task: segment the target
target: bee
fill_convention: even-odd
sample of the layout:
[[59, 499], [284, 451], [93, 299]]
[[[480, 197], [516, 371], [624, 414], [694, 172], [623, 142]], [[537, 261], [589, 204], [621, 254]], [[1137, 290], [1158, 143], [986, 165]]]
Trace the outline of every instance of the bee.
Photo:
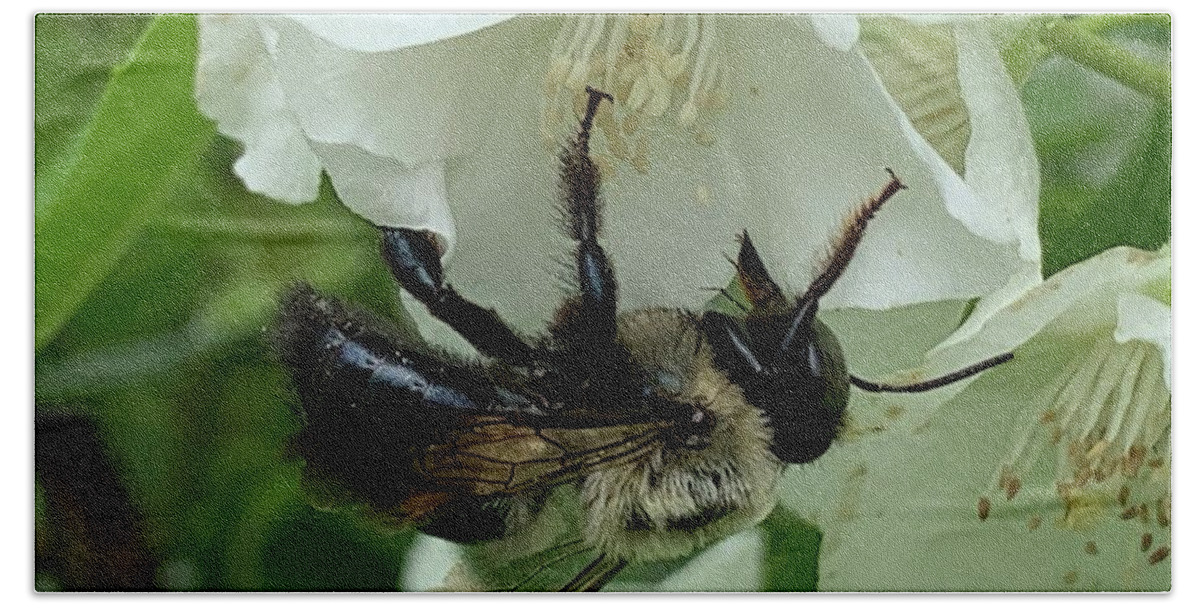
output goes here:
[[336, 502], [366, 505], [379, 519], [459, 543], [480, 543], [517, 535], [537, 517], [551, 491], [567, 486], [574, 491], [584, 514], [578, 541], [597, 557], [561, 589], [597, 591], [629, 563], [683, 556], [762, 521], [775, 506], [777, 486], [785, 465], [811, 462], [827, 451], [842, 426], [851, 385], [869, 391], [923, 392], [966, 378], [1009, 359], [1007, 354], [943, 377], [908, 385], [879, 384], [849, 374], [836, 336], [816, 317], [819, 302], [847, 267], [872, 215], [904, 186], [892, 172], [888, 184], [849, 218], [822, 271], [799, 297], [788, 298], [770, 276], [749, 235], [743, 231], [735, 264], [737, 284], [748, 302], [742, 315], [654, 308], [619, 313], [617, 277], [603, 247], [599, 171], [589, 154], [591, 127], [598, 105], [612, 96], [589, 87], [587, 108], [575, 136], [560, 150], [562, 227], [573, 244], [574, 293], [563, 302], [542, 336], [520, 336], [494, 311], [469, 300], [444, 281], [440, 243], [427, 231], [381, 227], [381, 255], [398, 284], [477, 349], [483, 361], [467, 361], [401, 340], [389, 323], [300, 285], [284, 298], [275, 344], [298, 394], [302, 429], [290, 439], [289, 450], [304, 461], [304, 482]]

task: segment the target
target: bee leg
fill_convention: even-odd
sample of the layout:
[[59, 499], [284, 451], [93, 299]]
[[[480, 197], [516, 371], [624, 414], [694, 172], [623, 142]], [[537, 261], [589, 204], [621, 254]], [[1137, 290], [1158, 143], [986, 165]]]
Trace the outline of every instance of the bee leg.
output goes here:
[[615, 577], [628, 563], [622, 558], [613, 558], [607, 554], [602, 553], [579, 573], [575, 578], [563, 587], [561, 591], [598, 591]]
[[589, 101], [577, 135], [561, 152], [560, 208], [564, 230], [575, 243], [574, 259], [580, 295], [577, 307], [573, 312], [577, 320], [572, 327], [572, 332], [582, 332], [588, 342], [598, 345], [615, 341], [616, 333], [617, 284], [606, 254], [598, 241], [601, 225], [601, 203], [598, 197], [599, 181], [599, 169], [589, 156], [589, 144], [592, 124], [600, 102], [605, 99], [613, 100], [609, 94], [588, 87]]
[[792, 312], [792, 321], [783, 339], [776, 350], [773, 360], [778, 361], [788, 358], [794, 350], [801, 349], [806, 335], [805, 329], [810, 327], [817, 311], [819, 299], [831, 290], [836, 281], [844, 273], [864, 235], [868, 223], [889, 199], [906, 187], [891, 169], [886, 169], [890, 179], [880, 192], [863, 203], [847, 218], [842, 233], [833, 244], [831, 253], [822, 271], [796, 302]]
[[541, 564], [530, 574], [516, 584], [501, 590], [506, 591], [532, 591], [537, 589], [525, 589], [526, 586], [544, 572], [557, 564], [592, 551], [590, 547], [583, 545], [582, 539], [576, 539], [556, 546], [546, 551], [548, 553], [561, 552]]
[[821, 274], [811, 283], [800, 299], [798, 307], [806, 301], [815, 301], [828, 292], [848, 266], [865, 232], [868, 223], [889, 199], [906, 187], [891, 169], [887, 169], [890, 179], [880, 193], [862, 203], [846, 221], [842, 233], [832, 245], [832, 251]]
[[449, 325], [483, 354], [514, 365], [527, 366], [534, 360], [533, 349], [507, 326], [494, 310], [484, 308], [466, 299], [443, 280], [443, 270], [440, 259], [440, 248], [432, 232], [383, 227], [382, 232], [381, 254], [392, 274], [402, 287], [425, 305], [432, 315]]

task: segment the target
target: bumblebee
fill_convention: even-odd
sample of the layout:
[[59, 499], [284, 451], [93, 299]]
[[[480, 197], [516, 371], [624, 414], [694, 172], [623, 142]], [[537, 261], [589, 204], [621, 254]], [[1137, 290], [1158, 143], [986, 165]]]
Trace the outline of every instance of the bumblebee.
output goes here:
[[974, 375], [1011, 357], [1007, 354], [946, 376], [906, 386], [877, 384], [848, 374], [837, 338], [816, 316], [819, 303], [848, 265], [872, 215], [905, 186], [893, 173], [881, 192], [862, 204], [847, 222], [821, 272], [798, 298], [787, 297], [771, 278], [747, 233], [742, 233], [735, 265], [737, 284], [745, 296], [744, 315], [655, 308], [618, 313], [618, 283], [600, 240], [602, 230], [599, 170], [589, 155], [589, 137], [598, 105], [612, 96], [589, 87], [586, 111], [575, 136], [561, 149], [560, 209], [564, 231], [572, 242], [576, 291], [563, 302], [542, 336], [519, 336], [495, 312], [469, 300], [444, 281], [440, 245], [430, 232], [381, 227], [381, 255], [399, 285], [479, 350], [483, 361], [467, 361], [401, 340], [388, 323], [300, 285], [284, 298], [275, 344], [298, 392], [302, 429], [291, 438], [289, 450], [305, 461], [304, 482], [334, 502], [362, 504], [384, 521], [461, 543], [478, 543], [515, 536], [533, 522], [552, 491], [568, 485], [577, 495], [583, 514], [578, 543], [598, 556], [562, 590], [598, 590], [630, 562], [677, 558], [762, 521], [774, 507], [784, 465], [810, 462], [825, 453], [841, 428], [852, 384], [865, 391], [925, 391]]

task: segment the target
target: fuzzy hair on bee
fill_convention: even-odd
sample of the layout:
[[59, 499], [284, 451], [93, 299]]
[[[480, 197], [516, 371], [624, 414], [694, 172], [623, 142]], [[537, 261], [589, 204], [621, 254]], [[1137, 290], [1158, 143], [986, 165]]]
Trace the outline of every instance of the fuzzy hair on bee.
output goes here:
[[316, 503], [362, 507], [388, 526], [409, 526], [456, 543], [475, 544], [507, 540], [523, 534], [543, 512], [549, 495], [567, 488], [583, 513], [574, 543], [596, 556], [562, 590], [599, 590], [629, 563], [680, 557], [758, 523], [772, 511], [784, 466], [816, 460], [829, 448], [842, 426], [851, 385], [872, 392], [932, 390], [1004, 362], [1012, 355], [997, 357], [955, 373], [909, 385], [886, 385], [850, 375], [835, 335], [816, 317], [819, 301], [847, 267], [871, 217], [904, 186], [894, 174], [879, 194], [859, 206], [833, 244], [826, 266], [799, 297], [787, 297], [772, 279], [748, 234], [742, 233], [734, 270], [747, 304], [740, 315], [656, 308], [618, 312], [618, 277], [601, 243], [600, 173], [589, 155], [591, 128], [599, 104], [614, 98], [588, 87], [588, 103], [577, 133], [561, 150], [560, 208], [563, 232], [572, 243], [573, 289], [543, 334], [519, 335], [494, 311], [464, 297], [444, 280], [439, 241], [427, 231], [381, 227], [381, 255], [398, 284], [477, 349], [482, 359], [471, 362], [404, 339], [388, 322], [300, 284], [284, 298], [274, 344], [293, 381], [301, 428], [289, 441], [288, 452], [304, 461], [303, 481]]
[[638, 364], [656, 378], [660, 390], [677, 400], [696, 405], [704, 419], [674, 430], [678, 437], [659, 446], [644, 458], [617, 466], [602, 468], [583, 478], [581, 492], [587, 515], [584, 536], [590, 543], [610, 556], [629, 561], [667, 559], [685, 555], [763, 520], [774, 507], [776, 486], [784, 465], [770, 450], [772, 432], [762, 411], [747, 403], [742, 393], [714, 364], [711, 349], [698, 329], [696, 319], [678, 311], [651, 309], [620, 316], [618, 337]]

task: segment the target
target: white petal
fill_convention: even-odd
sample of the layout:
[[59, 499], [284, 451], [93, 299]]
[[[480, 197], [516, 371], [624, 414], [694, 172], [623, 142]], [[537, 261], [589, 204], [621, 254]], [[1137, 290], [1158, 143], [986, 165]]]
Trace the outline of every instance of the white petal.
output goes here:
[[761, 590], [763, 558], [765, 550], [761, 529], [753, 528], [724, 539], [703, 551], [659, 584], [656, 591], [665, 592], [694, 592], [703, 591], [726, 592], [751, 592]]
[[[1121, 509], [1111, 497], [1097, 507], [1105, 510], [1092, 527], [1064, 527], [1059, 520], [1064, 508], [1047, 473], [1026, 479], [1014, 502], [1007, 502], [994, 489], [994, 473], [1019, 440], [1024, 421], [1036, 421], [1041, 407], [1037, 395], [1077, 352], [1077, 342], [1044, 340], [1025, 357], [982, 376], [917, 432], [896, 433], [876, 439], [858, 454], [858, 467], [840, 473], [840, 483], [826, 493], [829, 506], [822, 545], [820, 585], [823, 590], [864, 591], [1014, 590], [1029, 591], [1083, 590], [1165, 590], [1171, 585], [1169, 564], [1150, 565], [1140, 547], [1141, 526], [1119, 518]], [[988, 519], [980, 521], [977, 498], [989, 490], [993, 498]], [[1156, 544], [1169, 543], [1170, 531], [1155, 527]], [[1086, 548], [1090, 541], [1097, 546], [1095, 555]]]
[[[854, 207], [885, 184], [885, 166], [895, 169], [909, 186], [875, 220], [848, 273], [823, 303], [825, 307], [852, 306], [883, 308], [906, 303], [977, 296], [1005, 283], [1019, 260], [1015, 249], [974, 235], [948, 213], [938, 183], [912, 145], [864, 59], [826, 47], [807, 22], [768, 16], [740, 19], [715, 17], [728, 42], [729, 90], [735, 93], [714, 129], [715, 146], [697, 146], [692, 132], [662, 128], [651, 134], [646, 174], [622, 168], [602, 185], [606, 203], [604, 243], [617, 272], [622, 307], [671, 306], [698, 307], [707, 297], [702, 288], [727, 282], [730, 270], [723, 257], [736, 249], [735, 234], [748, 228], [776, 279], [797, 292], [810, 281], [834, 233]], [[447, 169], [447, 190], [459, 237], [448, 277], [467, 296], [497, 310], [522, 331], [544, 328], [561, 296], [554, 277], [570, 245], [558, 232], [552, 209], [558, 182], [556, 154], [539, 142], [540, 70], [527, 67], [492, 83], [491, 115], [503, 116]], [[519, 45], [531, 57], [544, 56], [537, 20]], [[505, 28], [523, 26], [523, 17], [486, 30], [489, 35]], [[972, 196], [961, 180], [952, 174], [946, 178], [960, 186], [956, 196]], [[441, 96], [434, 82], [431, 95]]]
[[404, 570], [401, 575], [401, 585], [404, 590], [413, 591], [425, 591], [441, 587], [452, 568], [462, 560], [463, 552], [460, 546], [439, 538], [423, 534], [417, 534], [412, 546], [407, 553]]
[[297, 203], [313, 200], [317, 196], [320, 178], [320, 165], [288, 109], [284, 94], [277, 81], [269, 56], [269, 37], [257, 21], [238, 16], [211, 15], [199, 17], [199, 57], [196, 73], [196, 100], [201, 111], [216, 121], [219, 131], [242, 142], [245, 150], [233, 168], [249, 189], [286, 202]]
[[527, 16], [431, 44], [385, 52], [363, 53], [343, 48], [317, 37], [291, 19], [277, 18], [271, 22], [281, 32], [275, 58], [277, 74], [293, 114], [310, 139], [324, 143], [349, 144], [379, 156], [391, 157], [407, 168], [472, 153], [482, 140], [495, 136], [495, 124], [511, 120], [514, 109], [536, 114], [538, 107], [524, 108], [514, 105], [514, 94], [526, 86], [535, 94], [541, 90], [541, 76], [545, 74], [546, 50], [554, 30], [551, 19]]
[[823, 42], [833, 48], [845, 52], [850, 50], [857, 44], [859, 33], [859, 24], [857, 16], [849, 14], [815, 14], [810, 16], [814, 29]]
[[[1170, 568], [1148, 562], [1150, 554], [1141, 549], [1143, 528], [1135, 521], [1128, 523], [1110, 495], [1095, 507], [1104, 511], [1093, 526], [1060, 526], [1064, 505], [1055, 490], [1054, 448], [1042, 456], [1051, 466], [1024, 465], [1028, 473], [1019, 496], [1010, 504], [995, 489], [995, 472], [1025, 441], [1026, 428], [1042, 419], [1053, 383], [1079, 355], [1110, 336], [1144, 339], [1169, 352], [1169, 311], [1162, 303], [1137, 293], [1157, 288], [1170, 277], [1169, 248], [1153, 253], [1119, 247], [1061, 272], [991, 313], [974, 315], [961, 330], [930, 354], [926, 369], [940, 373], [1019, 346], [1015, 360], [963, 383], [918, 396], [851, 394], [849, 431], [862, 426], [883, 430], [840, 441], [829, 453], [810, 465], [789, 468], [780, 492], [782, 502], [823, 527], [821, 586], [827, 590], [1023, 590], [1112, 589], [1162, 590], [1170, 586]], [[989, 519], [980, 522], [977, 498], [990, 490], [993, 503]], [[1154, 528], [1155, 548], [1170, 542], [1170, 530]], [[1033, 445], [1054, 446], [1044, 428]], [[847, 349], [849, 361], [870, 359]], [[904, 362], [899, 352], [885, 356]]]
[[[528, 72], [508, 84], [496, 83], [498, 114], [487, 137], [481, 137], [473, 148], [447, 164], [446, 187], [456, 234], [453, 258], [447, 261], [446, 279], [466, 297], [486, 307], [497, 309], [504, 319], [520, 331], [531, 332], [543, 330], [563, 296], [558, 279], [563, 274], [556, 261], [565, 258], [570, 245], [559, 230], [555, 208], [557, 198], [558, 162], [553, 151], [542, 144], [539, 131], [540, 73]], [[443, 346], [470, 353], [469, 346], [443, 325], [429, 319], [420, 305], [405, 299], [406, 307], [420, 324], [423, 334]]]
[[[852, 208], [883, 186], [885, 166], [894, 169], [908, 186], [876, 216], [849, 270], [823, 302], [824, 307], [855, 306], [879, 309], [916, 302], [973, 297], [1002, 285], [1017, 264], [1015, 247], [975, 236], [947, 212], [948, 200], [973, 196], [967, 187], [921, 139], [882, 88], [866, 60], [856, 54], [841, 54], [819, 42], [809, 26], [800, 21], [790, 33], [777, 22], [764, 17], [749, 31], [738, 32], [741, 66], [731, 86], [761, 91], [733, 108], [722, 125], [729, 130], [717, 140], [728, 138], [741, 165], [737, 178], [747, 187], [743, 225], [749, 228], [770, 269], [795, 289], [808, 283], [813, 269], [795, 261], [807, 259], [817, 263], [831, 236]], [[940, 164], [930, 165], [929, 154]]]
[[971, 135], [965, 155], [965, 180], [982, 204], [972, 206], [955, 205], [949, 211], [975, 233], [998, 242], [1017, 242], [1022, 260], [1038, 262], [1041, 254], [1037, 223], [1040, 177], [1039, 167], [1030, 130], [1019, 95], [983, 23], [971, 21], [958, 24], [955, 29], [958, 46], [958, 73], [962, 94], [971, 119]]
[[1147, 341], [1157, 346], [1164, 363], [1163, 371], [1165, 384], [1170, 390], [1171, 384], [1172, 350], [1172, 336], [1171, 311], [1170, 307], [1155, 299], [1139, 293], [1121, 293], [1118, 298], [1117, 307], [1117, 324], [1113, 337], [1119, 344], [1134, 339]]
[[960, 176], [965, 173], [965, 153], [972, 133], [968, 109], [963, 99], [958, 72], [958, 51], [953, 28], [945, 26], [921, 26], [893, 16], [866, 18], [859, 48], [871, 63], [881, 82], [915, 129]]
[[1094, 332], [1097, 327], [1113, 326], [1117, 320], [1116, 301], [1119, 293], [1138, 290], [1142, 286], [1170, 276], [1170, 256], [1119, 246], [1061, 271], [1005, 306], [989, 314], [974, 314], [948, 339], [929, 353], [930, 364], [939, 369], [948, 369], [1012, 350], [1043, 330], [1066, 336]]
[[[974, 195], [944, 164], [932, 166], [921, 143], [860, 55], [835, 51], [820, 41], [809, 21], [769, 16], [738, 18], [712, 16], [713, 32], [723, 31], [730, 101], [713, 128], [713, 147], [696, 145], [694, 132], [661, 128], [650, 141], [646, 174], [623, 169], [603, 184], [607, 203], [604, 242], [617, 269], [623, 307], [670, 306], [698, 307], [706, 298], [702, 288], [727, 282], [729, 269], [722, 256], [735, 248], [734, 234], [749, 228], [775, 277], [794, 292], [811, 280], [843, 218], [886, 182], [885, 167], [895, 168], [909, 186], [878, 215], [848, 272], [822, 305], [882, 308], [909, 303], [978, 296], [1004, 284], [1020, 262], [1015, 244], [996, 243], [973, 233], [947, 211]], [[447, 277], [468, 296], [499, 312], [524, 332], [544, 327], [561, 295], [554, 279], [557, 261], [571, 246], [558, 234], [553, 209], [558, 180], [555, 153], [540, 141], [543, 78], [558, 19], [525, 16], [439, 42], [386, 52], [361, 53], [332, 44], [290, 18], [257, 16], [271, 48], [263, 51], [288, 105], [275, 114], [293, 117], [328, 167], [339, 192], [356, 209], [381, 223], [444, 229], [456, 252]], [[445, 215], [436, 171], [440, 164], [453, 225]], [[421, 193], [403, 200], [398, 190], [415, 185]], [[354, 185], [359, 176], [377, 181]], [[386, 209], [416, 203], [416, 208]]]
[[413, 228], [433, 231], [441, 237], [447, 253], [452, 249], [456, 240], [455, 228], [448, 203], [443, 166], [437, 161], [411, 169], [406, 168], [393, 159], [371, 154], [353, 146], [317, 143], [315, 149], [343, 203], [352, 210], [378, 226]]
[[369, 52], [389, 51], [438, 41], [468, 33], [512, 18], [505, 15], [472, 14], [313, 14], [289, 16], [294, 20], [322, 38], [337, 45], [354, 51]]
[[973, 233], [994, 242], [1017, 247], [1009, 271], [1022, 276], [1007, 282], [1025, 285], [1039, 277], [1040, 247], [1036, 224], [1039, 176], [1031, 135], [1016, 90], [991, 42], [986, 19], [954, 20], [955, 26], [920, 27], [888, 17], [869, 20], [871, 36], [864, 35], [862, 50], [873, 62], [882, 86], [896, 96], [891, 105], [915, 150], [934, 175], [949, 213]]

